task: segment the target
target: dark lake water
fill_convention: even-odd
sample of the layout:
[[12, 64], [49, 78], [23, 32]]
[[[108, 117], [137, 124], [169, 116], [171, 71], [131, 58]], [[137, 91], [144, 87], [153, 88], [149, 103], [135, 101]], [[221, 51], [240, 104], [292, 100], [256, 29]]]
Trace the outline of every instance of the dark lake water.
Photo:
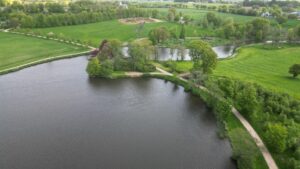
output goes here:
[[178, 87], [171, 83], [167, 83], [162, 80], [152, 79], [89, 80], [84, 70], [87, 62], [87, 57], [75, 58], [48, 63], [25, 69], [18, 72], [0, 76], [0, 169], [7, 169], [232, 169], [236, 168], [230, 158], [231, 154], [231, 149], [228, 141], [219, 139], [216, 133], [217, 129], [215, 120], [213, 115], [199, 98], [184, 92], [183, 88]]
[[[161, 61], [174, 60], [183, 60], [187, 61], [191, 60], [191, 56], [189, 54], [189, 50], [187, 49], [181, 51], [176, 49], [173, 49], [173, 50], [169, 48], [160, 47], [156, 49], [157, 53], [157, 59]], [[217, 46], [212, 48], [213, 50], [217, 55], [219, 59], [223, 59], [232, 56], [236, 47], [232, 45], [227, 45], [223, 46]], [[126, 57], [130, 56], [128, 54], [128, 47], [124, 47], [123, 49], [123, 53]], [[155, 59], [155, 55], [153, 55], [152, 58]]]

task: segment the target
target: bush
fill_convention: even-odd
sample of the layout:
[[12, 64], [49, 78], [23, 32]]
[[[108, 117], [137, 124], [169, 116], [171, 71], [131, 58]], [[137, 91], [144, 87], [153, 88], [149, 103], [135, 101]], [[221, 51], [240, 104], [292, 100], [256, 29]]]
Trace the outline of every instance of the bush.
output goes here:
[[258, 151], [254, 151], [257, 149], [255, 143], [252, 141], [247, 132], [240, 128], [237, 128], [230, 132], [230, 139], [232, 144], [233, 152], [233, 159], [237, 160], [237, 164], [239, 169], [254, 169], [255, 167], [256, 160], [258, 157]]
[[93, 58], [89, 61], [87, 66], [86, 71], [90, 77], [94, 77], [98, 76], [101, 68], [100, 63], [98, 58], [95, 57]]
[[100, 72], [99, 70], [99, 75], [103, 77], [110, 77], [110, 76], [113, 72], [114, 68], [113, 70], [113, 62], [110, 60], [105, 60], [101, 65]]
[[268, 144], [268, 145], [274, 152], [283, 153], [281, 152], [285, 151], [286, 147], [287, 131], [287, 129], [282, 125], [278, 123], [279, 124], [272, 124], [268, 125], [267, 130], [265, 135], [265, 139]]

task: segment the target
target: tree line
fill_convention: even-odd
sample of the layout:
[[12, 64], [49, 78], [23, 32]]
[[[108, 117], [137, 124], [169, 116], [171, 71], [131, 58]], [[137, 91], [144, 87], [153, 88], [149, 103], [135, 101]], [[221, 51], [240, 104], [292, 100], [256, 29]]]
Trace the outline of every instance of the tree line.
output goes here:
[[[277, 92], [268, 90], [258, 85], [234, 79], [222, 77], [212, 77], [204, 83], [209, 89], [218, 95], [218, 97], [222, 97], [235, 106], [248, 120], [257, 130], [259, 134], [263, 139], [270, 151], [276, 155], [279, 166], [283, 166], [290, 169], [299, 169], [300, 165], [300, 102], [286, 94], [282, 94]], [[255, 161], [250, 162], [247, 168], [252, 168], [250, 164]]]
[[158, 16], [158, 12], [154, 10], [141, 9], [133, 7], [124, 8], [114, 3], [102, 3], [84, 2], [79, 1], [79, 2], [69, 4], [68, 6], [64, 6], [60, 4], [32, 4], [24, 5], [15, 3], [10, 6], [4, 8], [0, 13], [0, 26], [3, 28], [40, 28], [47, 27], [64, 26], [82, 24], [91, 23], [115, 19], [121, 18], [138, 17], [151, 17], [155, 18]]

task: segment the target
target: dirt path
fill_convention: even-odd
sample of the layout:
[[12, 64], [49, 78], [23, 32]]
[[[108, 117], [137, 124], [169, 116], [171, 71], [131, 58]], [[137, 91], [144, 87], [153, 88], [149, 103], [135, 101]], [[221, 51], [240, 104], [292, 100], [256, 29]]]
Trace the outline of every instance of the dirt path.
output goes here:
[[236, 116], [243, 125], [254, 140], [256, 144], [259, 148], [269, 168], [270, 169], [278, 169], [278, 167], [271, 154], [268, 150], [266, 146], [264, 144], [262, 140], [251, 125], [234, 107], [232, 109], [232, 113]]
[[[269, 169], [278, 169], [278, 167], [276, 163], [271, 154], [265, 145], [260, 137], [251, 125], [236, 109], [237, 108], [232, 107], [232, 112], [242, 124], [248, 132], [253, 139], [257, 146], [261, 152], [267, 164]], [[171, 76], [174, 75], [162, 69], [158, 68], [156, 69], [162, 73], [162, 74]], [[203, 90], [209, 91], [208, 90], [206, 87], [199, 85], [196, 86], [200, 88]], [[180, 77], [181, 80], [186, 81], [188, 81], [187, 80]]]

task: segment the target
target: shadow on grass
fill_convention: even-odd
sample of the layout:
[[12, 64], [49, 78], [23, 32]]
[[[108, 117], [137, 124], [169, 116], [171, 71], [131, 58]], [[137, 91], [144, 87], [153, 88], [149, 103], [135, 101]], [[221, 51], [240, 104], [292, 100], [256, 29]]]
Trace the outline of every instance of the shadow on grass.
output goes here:
[[295, 78], [291, 76], [283, 76], [284, 79], [291, 80], [296, 82], [300, 82], [300, 78], [298, 77]]

